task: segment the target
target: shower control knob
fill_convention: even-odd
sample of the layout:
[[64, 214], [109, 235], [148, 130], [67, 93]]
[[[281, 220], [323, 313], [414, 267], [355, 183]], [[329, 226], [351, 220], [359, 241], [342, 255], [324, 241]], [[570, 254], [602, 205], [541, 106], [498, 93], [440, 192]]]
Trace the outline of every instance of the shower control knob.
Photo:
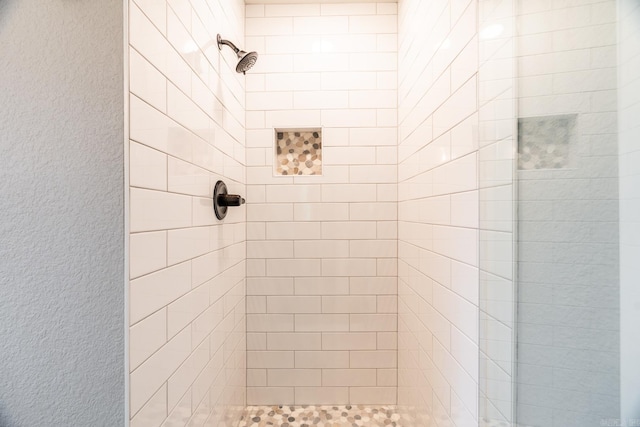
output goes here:
[[218, 199], [217, 202], [219, 206], [240, 206], [240, 205], [245, 203], [245, 199], [238, 195], [222, 194], [218, 195]]
[[236, 206], [240, 206], [245, 203], [245, 199], [238, 195], [234, 195], [228, 194], [226, 184], [222, 181], [218, 181], [215, 186], [213, 192], [213, 205], [216, 217], [220, 220], [224, 219], [227, 213], [228, 207]]

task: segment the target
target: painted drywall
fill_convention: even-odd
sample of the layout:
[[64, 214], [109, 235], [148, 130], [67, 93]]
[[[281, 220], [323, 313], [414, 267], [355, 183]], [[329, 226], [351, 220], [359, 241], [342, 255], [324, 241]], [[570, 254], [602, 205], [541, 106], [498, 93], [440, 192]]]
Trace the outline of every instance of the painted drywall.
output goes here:
[[477, 30], [477, 1], [434, 1], [400, 0], [399, 5], [399, 72], [398, 217], [398, 285], [399, 303], [398, 342], [399, 358], [398, 403], [413, 415], [416, 425], [448, 425], [469, 426], [478, 424], [478, 326], [479, 309], [478, 286], [478, 183], [477, 98], [478, 49]]
[[130, 0], [129, 5], [130, 115], [129, 169], [130, 175], [130, 320], [130, 427], [160, 425], [235, 425], [245, 405], [245, 253], [245, 207], [231, 207], [223, 221], [216, 218], [212, 202], [213, 187], [219, 179], [225, 181], [230, 193], [245, 196], [244, 75], [235, 72], [237, 58], [231, 49], [217, 50], [216, 34], [241, 45], [244, 32], [244, 4], [242, 0], [197, 2]]
[[638, 167], [640, 163], [640, 127], [637, 119], [640, 115], [640, 3], [633, 0], [618, 0], [619, 25], [618, 36], [619, 47], [618, 51], [619, 125], [619, 176], [620, 222], [620, 311], [621, 368], [620, 372], [621, 388], [621, 416], [627, 425], [640, 424], [640, 364], [640, 340], [638, 340], [638, 325], [640, 325], [640, 267], [638, 263], [640, 256], [640, 175]]
[[124, 421], [124, 330], [123, 131], [123, 5], [121, 0], [27, 2], [14, 0], [0, 2], [0, 129], [0, 201], [2, 219], [0, 227], [0, 426], [64, 425], [122, 425]]
[[[396, 402], [397, 260], [396, 186], [397, 4], [372, 2], [353, 4], [247, 5], [246, 48], [260, 52], [259, 62], [247, 75], [247, 210], [248, 404], [392, 404]], [[322, 127], [322, 176], [274, 175], [274, 128]]]

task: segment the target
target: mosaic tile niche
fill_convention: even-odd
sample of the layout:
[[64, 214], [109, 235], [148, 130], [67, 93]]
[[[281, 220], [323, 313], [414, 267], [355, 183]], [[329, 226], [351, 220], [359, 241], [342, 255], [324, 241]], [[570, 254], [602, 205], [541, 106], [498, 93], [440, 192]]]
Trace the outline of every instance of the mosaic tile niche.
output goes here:
[[322, 175], [322, 130], [319, 128], [311, 129], [275, 129], [275, 144], [276, 148], [275, 159], [275, 174], [284, 176], [289, 175]]
[[574, 167], [572, 149], [576, 143], [577, 137], [576, 115], [559, 115], [555, 116], [518, 118], [518, 169], [523, 170], [546, 169], [557, 169]]

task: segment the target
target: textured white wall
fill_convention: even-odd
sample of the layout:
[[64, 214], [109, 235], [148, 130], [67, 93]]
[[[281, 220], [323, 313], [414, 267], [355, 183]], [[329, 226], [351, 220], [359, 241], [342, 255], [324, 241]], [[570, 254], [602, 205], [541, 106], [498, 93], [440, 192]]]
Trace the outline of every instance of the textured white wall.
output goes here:
[[399, 322], [399, 403], [416, 417], [415, 425], [478, 425], [478, 209], [477, 72], [478, 68], [477, 1], [433, 1], [401, 0], [399, 4], [399, 98], [398, 192]]
[[1, 426], [70, 425], [83, 426], [124, 425], [124, 274], [123, 75], [123, 5], [121, 1], [30, 2], [6, 0], [0, 3], [0, 172], [0, 415]]
[[612, 0], [596, 2], [585, 0], [572, 2], [571, 6], [555, 2], [544, 4], [521, 0], [518, 4], [518, 101], [519, 117], [553, 116], [563, 114], [576, 114], [576, 139], [570, 143], [573, 160], [563, 168], [518, 170], [518, 227], [518, 422], [525, 425], [562, 427], [596, 425], [603, 420], [619, 418], [619, 324], [618, 191], [616, 16], [616, 2]]
[[210, 195], [217, 180], [224, 179], [231, 193], [245, 195], [244, 76], [235, 72], [236, 59], [230, 48], [219, 51], [215, 42], [217, 33], [240, 44], [244, 33], [244, 5], [242, 1], [157, 1], [138, 0], [129, 2], [130, 70], [130, 238], [130, 410], [131, 426], [235, 425], [245, 403], [245, 207], [231, 208], [223, 221], [216, 220]]
[[[262, 54], [254, 70], [247, 74], [248, 296], [248, 398], [249, 404], [396, 403], [396, 169], [396, 117], [397, 9], [394, 3], [316, 4], [295, 5], [247, 5], [247, 47]], [[274, 128], [323, 127], [323, 175], [306, 177], [274, 176]]]
[[618, 54], [619, 122], [619, 151], [620, 243], [620, 276], [621, 288], [620, 293], [621, 327], [620, 333], [621, 345], [621, 416], [631, 426], [631, 420], [640, 420], [640, 363], [640, 342], [638, 338], [638, 326], [640, 322], [640, 263], [640, 198], [640, 127], [638, 121], [640, 114], [640, 3], [634, 0], [619, 0], [618, 4], [619, 22], [618, 38], [619, 46]]

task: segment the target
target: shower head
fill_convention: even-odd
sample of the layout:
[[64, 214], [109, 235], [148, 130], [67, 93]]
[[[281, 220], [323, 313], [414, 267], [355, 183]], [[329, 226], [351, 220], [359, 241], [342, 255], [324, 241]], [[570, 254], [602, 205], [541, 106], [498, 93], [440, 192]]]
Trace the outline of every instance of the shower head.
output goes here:
[[250, 52], [248, 53], [238, 48], [231, 42], [227, 40], [222, 40], [220, 33], [217, 36], [217, 42], [219, 50], [222, 50], [222, 45], [226, 45], [233, 49], [237, 56], [239, 61], [236, 67], [236, 72], [246, 74], [246, 71], [253, 67], [257, 61], [258, 55], [256, 52]]

